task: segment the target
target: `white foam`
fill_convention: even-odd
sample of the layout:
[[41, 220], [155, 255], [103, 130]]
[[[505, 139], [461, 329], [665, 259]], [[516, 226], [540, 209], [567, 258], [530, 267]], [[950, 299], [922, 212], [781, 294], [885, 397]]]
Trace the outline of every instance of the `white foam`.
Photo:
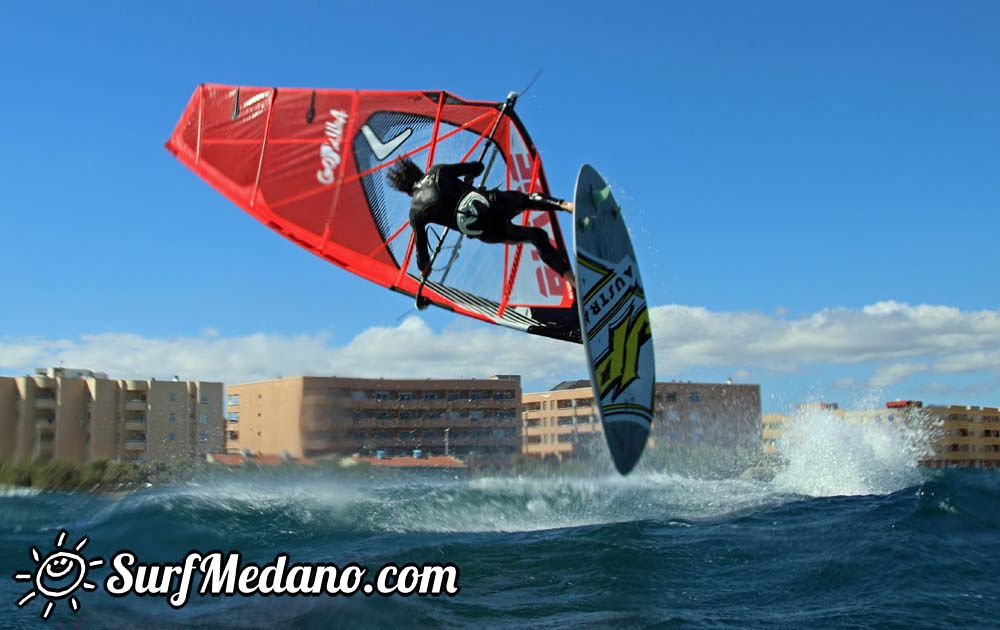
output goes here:
[[917, 462], [929, 453], [931, 442], [931, 431], [915, 419], [911, 422], [851, 422], [831, 411], [811, 409], [799, 412], [790, 418], [779, 448], [788, 464], [774, 478], [773, 485], [776, 490], [810, 496], [826, 496], [888, 494], [918, 483], [923, 478]]

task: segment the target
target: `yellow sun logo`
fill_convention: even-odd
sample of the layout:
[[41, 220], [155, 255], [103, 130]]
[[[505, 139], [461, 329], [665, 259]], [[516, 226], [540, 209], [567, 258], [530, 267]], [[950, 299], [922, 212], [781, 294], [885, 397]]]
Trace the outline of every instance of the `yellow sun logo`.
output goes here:
[[89, 591], [96, 590], [97, 585], [87, 580], [87, 573], [90, 568], [102, 566], [103, 561], [100, 557], [88, 560], [80, 553], [90, 540], [84, 535], [72, 549], [63, 548], [68, 534], [65, 530], [61, 530], [54, 542], [55, 549], [43, 557], [34, 545], [29, 552], [36, 567], [33, 572], [20, 572], [14, 575], [14, 581], [33, 583], [33, 588], [23, 595], [17, 603], [17, 608], [23, 608], [26, 604], [39, 595], [47, 599], [41, 614], [42, 619], [48, 619], [57, 601], [68, 598], [70, 606], [74, 612], [79, 611], [79, 602], [74, 594], [79, 587]]

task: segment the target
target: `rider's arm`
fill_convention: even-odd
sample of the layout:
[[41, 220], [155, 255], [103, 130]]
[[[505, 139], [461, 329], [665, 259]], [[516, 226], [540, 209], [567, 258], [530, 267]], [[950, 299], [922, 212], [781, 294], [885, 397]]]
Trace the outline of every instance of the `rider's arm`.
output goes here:
[[411, 213], [410, 223], [415, 237], [415, 249], [417, 265], [423, 276], [429, 275], [430, 259], [428, 251], [428, 241], [426, 231], [427, 222], [423, 217], [423, 213]]

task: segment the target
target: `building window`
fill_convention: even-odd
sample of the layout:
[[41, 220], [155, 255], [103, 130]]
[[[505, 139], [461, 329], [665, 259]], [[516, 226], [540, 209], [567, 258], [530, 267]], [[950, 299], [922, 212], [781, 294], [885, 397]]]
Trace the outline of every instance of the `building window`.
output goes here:
[[403, 420], [407, 420], [411, 419], [412, 415], [410, 411], [401, 411], [399, 415], [399, 418]]
[[209, 434], [205, 432], [203, 432], [199, 434], [199, 441], [203, 443], [207, 443], [209, 440]]
[[429, 391], [424, 393], [423, 400], [428, 401], [437, 400], [440, 396], [435, 392]]
[[410, 392], [400, 392], [398, 395], [398, 400], [403, 401], [408, 401], [413, 399], [413, 394]]
[[689, 401], [693, 403], [697, 403], [700, 402], [700, 396], [699, 392], [695, 391], [691, 391], [689, 395]]
[[202, 413], [204, 414], [201, 414], [199, 419], [201, 424], [207, 424], [208, 422], [208, 414], [206, 413]]
[[447, 393], [447, 400], [450, 401], [454, 401], [459, 400], [460, 396], [459, 392], [456, 392], [452, 391]]
[[354, 439], [358, 441], [364, 441], [366, 436], [365, 432], [363, 431], [358, 431], [354, 433]]
[[172, 412], [170, 412], [168, 418], [170, 422], [176, 422], [177, 418], [176, 413]]
[[366, 392], [361, 390], [352, 390], [350, 394], [350, 399], [357, 401], [362, 401], [367, 400], [368, 396]]
[[227, 405], [232, 406], [236, 406], [240, 405], [240, 394], [231, 394], [228, 397]]
[[169, 396], [169, 401], [172, 402], [176, 402], [176, 393], [171, 393]]
[[229, 412], [228, 417], [229, 421], [233, 423], [238, 422], [240, 418], [240, 412]]
[[200, 396], [199, 403], [202, 404], [207, 405], [208, 403], [208, 397], [205, 393]]
[[437, 433], [435, 431], [431, 430], [425, 430], [423, 433], [423, 438], [426, 439], [433, 439], [437, 437]]
[[478, 401], [483, 399], [483, 392], [481, 391], [471, 391], [469, 399], [472, 401]]
[[367, 417], [365, 412], [361, 410], [353, 410], [353, 419], [356, 421], [362, 421]]
[[377, 401], [384, 401], [389, 400], [389, 393], [386, 391], [378, 391], [374, 394]]
[[174, 433], [170, 433], [168, 437], [169, 442], [176, 442], [176, 434]]
[[483, 420], [484, 415], [482, 410], [474, 410], [468, 413], [471, 420]]

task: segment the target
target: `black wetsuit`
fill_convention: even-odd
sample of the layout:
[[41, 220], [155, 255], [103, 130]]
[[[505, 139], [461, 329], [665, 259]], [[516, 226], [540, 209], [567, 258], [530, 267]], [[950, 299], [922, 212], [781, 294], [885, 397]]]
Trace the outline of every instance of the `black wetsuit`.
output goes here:
[[418, 268], [425, 274], [429, 272], [430, 261], [426, 225], [432, 222], [458, 231], [457, 210], [462, 197], [476, 190], [488, 200], [489, 207], [479, 214], [478, 226], [483, 232], [473, 237], [486, 243], [529, 243], [535, 246], [543, 262], [561, 275], [570, 269], [568, 261], [551, 243], [547, 232], [541, 228], [516, 225], [511, 221], [526, 209], [551, 210], [560, 208], [558, 200], [537, 194], [528, 195], [517, 191], [489, 190], [475, 188], [461, 179], [465, 177], [473, 178], [483, 173], [484, 167], [481, 162], [434, 165], [414, 187], [410, 209], [410, 223], [415, 235], [416, 260]]

